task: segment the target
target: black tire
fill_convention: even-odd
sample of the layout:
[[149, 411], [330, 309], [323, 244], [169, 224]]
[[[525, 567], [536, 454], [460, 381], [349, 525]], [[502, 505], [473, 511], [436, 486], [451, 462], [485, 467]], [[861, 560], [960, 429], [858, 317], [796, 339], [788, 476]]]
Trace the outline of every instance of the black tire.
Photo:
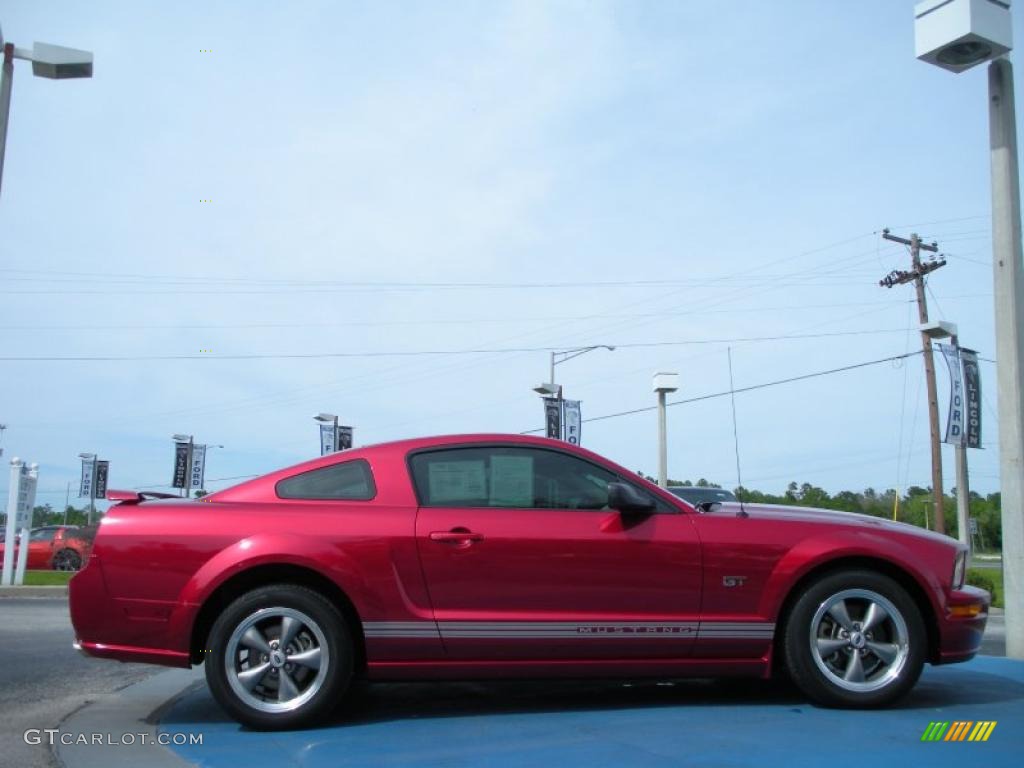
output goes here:
[[[211, 650], [206, 661], [206, 678], [213, 696], [228, 713], [242, 724], [258, 730], [277, 730], [311, 726], [326, 717], [344, 696], [353, 673], [353, 646], [351, 633], [340, 611], [320, 593], [299, 585], [279, 584], [256, 589], [239, 597], [222, 612], [211, 628], [207, 646]], [[296, 622], [300, 625], [283, 649], [280, 639], [294, 628]], [[303, 663], [290, 662], [289, 657], [302, 655]], [[314, 657], [318, 666], [312, 669]]]
[[82, 562], [81, 556], [75, 549], [65, 548], [54, 554], [52, 561], [52, 566], [54, 570], [63, 571], [77, 571], [81, 568]]
[[[879, 707], [892, 703], [907, 693], [919, 679], [927, 652], [927, 633], [920, 609], [904, 588], [888, 576], [868, 570], [848, 570], [828, 574], [810, 585], [795, 602], [786, 622], [783, 640], [786, 665], [793, 681], [812, 701], [825, 706], [851, 708]], [[870, 623], [865, 632], [865, 618]]]

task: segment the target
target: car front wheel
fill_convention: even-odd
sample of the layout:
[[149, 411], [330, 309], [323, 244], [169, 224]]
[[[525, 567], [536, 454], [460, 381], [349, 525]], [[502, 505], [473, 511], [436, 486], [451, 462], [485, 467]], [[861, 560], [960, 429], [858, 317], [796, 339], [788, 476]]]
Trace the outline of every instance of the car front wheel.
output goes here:
[[211, 629], [206, 667], [207, 682], [214, 697], [236, 720], [255, 729], [270, 730], [309, 726], [326, 716], [344, 695], [352, 676], [353, 662], [351, 635], [339, 610], [320, 593], [297, 585], [276, 585], [257, 589], [238, 597], [218, 618]]
[[827, 706], [848, 707], [875, 707], [889, 704], [908, 692], [920, 676], [927, 649], [926, 629], [919, 609], [906, 590], [891, 578], [875, 572], [858, 570], [833, 573], [812, 584], [794, 604], [785, 628], [784, 649], [788, 669], [795, 683], [813, 701]]

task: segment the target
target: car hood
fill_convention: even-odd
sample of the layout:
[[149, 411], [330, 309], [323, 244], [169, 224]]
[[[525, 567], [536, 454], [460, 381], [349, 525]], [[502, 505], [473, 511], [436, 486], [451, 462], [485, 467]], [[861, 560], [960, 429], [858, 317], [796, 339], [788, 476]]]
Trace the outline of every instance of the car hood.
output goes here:
[[[781, 522], [792, 521], [849, 527], [865, 527], [890, 531], [906, 535], [913, 535], [948, 544], [953, 541], [949, 537], [912, 525], [858, 513], [823, 509], [811, 507], [743, 503], [742, 508], [748, 515], [762, 519], [775, 519]], [[740, 514], [741, 506], [738, 502], [723, 502], [715, 505], [706, 514], [716, 516], [727, 516]]]

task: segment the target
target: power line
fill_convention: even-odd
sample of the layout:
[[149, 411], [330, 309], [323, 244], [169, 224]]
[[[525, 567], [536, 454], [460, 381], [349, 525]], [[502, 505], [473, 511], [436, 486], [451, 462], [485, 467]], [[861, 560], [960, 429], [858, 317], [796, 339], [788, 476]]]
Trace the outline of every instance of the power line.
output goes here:
[[[139, 331], [144, 330], [165, 330], [169, 331], [298, 328], [417, 326], [432, 325], [501, 324], [523, 322], [561, 323], [588, 320], [682, 317], [721, 314], [759, 313], [779, 311], [788, 313], [818, 309], [832, 309], [844, 307], [894, 307], [914, 300], [898, 300], [885, 301], [847, 302], [814, 304], [800, 303], [769, 306], [733, 307], [718, 309], [703, 308], [691, 310], [620, 314], [616, 313], [598, 313], [568, 316], [510, 316], [494, 317], [429, 318], [401, 320], [354, 320], [327, 322], [278, 322], [210, 324], [200, 323], [164, 324], [147, 325], [137, 324], [40, 324], [0, 325], [0, 331], [43, 331], [66, 330], [80, 331], [111, 330]], [[945, 295], [944, 300], [966, 298], [990, 298], [992, 294]]]
[[[451, 350], [401, 350], [348, 352], [287, 353], [218, 355], [211, 354], [102, 356], [96, 355], [0, 356], [0, 361], [9, 362], [102, 362], [200, 360], [208, 361], [219, 360], [306, 359], [444, 356], [538, 352], [548, 352], [563, 349], [564, 345], [553, 346]], [[893, 333], [901, 333], [904, 329], [875, 329], [871, 330], [826, 333], [703, 339], [672, 341], [616, 344], [616, 348], [646, 348], [747, 342], [761, 342]]]
[[[898, 361], [922, 354], [922, 352], [911, 352], [845, 366], [762, 383], [745, 387], [717, 392], [677, 401], [666, 403], [666, 407], [693, 403], [728, 396], [732, 393], [742, 393], [819, 377], [845, 372], [889, 362]], [[658, 406], [648, 406], [584, 419], [584, 423], [606, 420], [655, 410]], [[544, 428], [523, 431], [519, 434], [531, 434], [543, 432]]]

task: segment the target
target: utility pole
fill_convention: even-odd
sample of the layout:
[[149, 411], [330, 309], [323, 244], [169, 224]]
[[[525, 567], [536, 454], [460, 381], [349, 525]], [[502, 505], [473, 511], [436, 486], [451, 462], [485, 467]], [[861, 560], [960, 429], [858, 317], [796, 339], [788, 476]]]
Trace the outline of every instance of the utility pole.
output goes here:
[[[934, 530], [941, 534], [945, 534], [941, 449], [936, 381], [931, 338], [922, 332], [921, 336], [926, 378], [931, 439], [932, 485], [935, 501]], [[921, 326], [928, 323], [924, 276], [946, 264], [945, 259], [932, 257], [927, 263], [921, 263], [920, 250], [936, 253], [938, 249], [937, 243], [923, 244], [916, 233], [912, 234], [909, 240], [890, 234], [889, 229], [883, 229], [883, 239], [909, 246], [911, 255], [912, 267], [910, 271], [894, 270], [878, 283], [887, 289], [897, 285], [914, 282], [919, 313], [919, 322]]]

